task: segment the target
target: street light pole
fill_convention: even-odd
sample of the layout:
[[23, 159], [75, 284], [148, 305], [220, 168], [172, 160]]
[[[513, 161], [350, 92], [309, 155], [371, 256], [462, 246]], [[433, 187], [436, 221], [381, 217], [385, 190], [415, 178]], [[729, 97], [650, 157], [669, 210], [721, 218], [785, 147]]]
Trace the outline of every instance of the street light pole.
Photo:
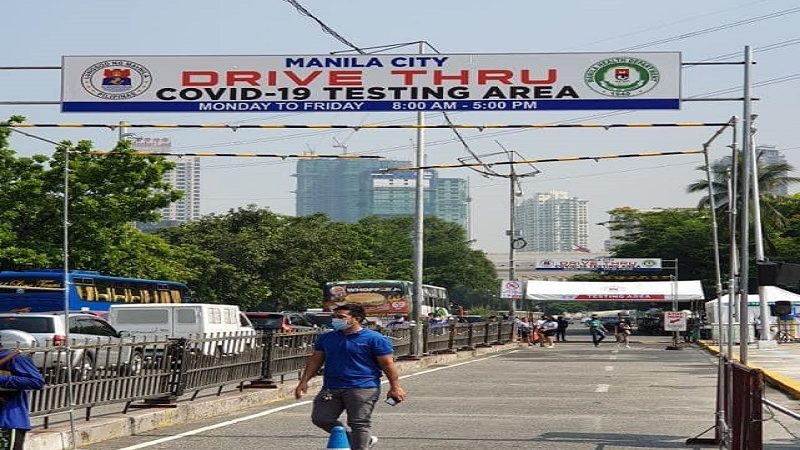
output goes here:
[[[414, 244], [413, 260], [414, 264], [413, 281], [413, 292], [412, 317], [416, 325], [411, 329], [412, 337], [412, 355], [419, 358], [423, 352], [423, 333], [422, 313], [423, 293], [424, 221], [424, 170], [420, 167], [424, 166], [424, 124], [424, 114], [420, 109], [417, 113], [417, 122], [418, 126], [416, 132], [417, 141], [416, 150], [416, 163], [419, 168], [416, 172], [416, 184]], [[419, 53], [424, 54], [424, 42], [419, 42]]]

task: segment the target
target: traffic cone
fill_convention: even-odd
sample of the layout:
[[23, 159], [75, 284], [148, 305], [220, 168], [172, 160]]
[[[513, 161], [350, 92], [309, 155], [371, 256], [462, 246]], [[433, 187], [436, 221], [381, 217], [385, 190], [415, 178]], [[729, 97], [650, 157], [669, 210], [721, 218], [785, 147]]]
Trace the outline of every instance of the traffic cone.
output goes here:
[[350, 450], [349, 441], [344, 427], [340, 425], [332, 427], [326, 448], [326, 450]]

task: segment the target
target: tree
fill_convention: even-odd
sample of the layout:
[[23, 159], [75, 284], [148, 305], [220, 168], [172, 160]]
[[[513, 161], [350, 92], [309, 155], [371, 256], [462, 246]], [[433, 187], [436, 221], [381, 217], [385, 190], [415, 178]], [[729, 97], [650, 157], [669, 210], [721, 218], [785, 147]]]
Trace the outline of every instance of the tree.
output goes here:
[[[303, 309], [322, 306], [322, 285], [328, 281], [358, 279], [393, 279], [410, 280], [413, 274], [411, 232], [413, 222], [411, 218], [366, 218], [354, 224], [332, 222], [325, 216], [285, 217], [253, 206], [231, 211], [224, 215], [211, 215], [199, 221], [160, 231], [160, 235], [173, 245], [191, 246], [209, 251], [227, 274], [224, 278], [214, 277], [199, 280], [198, 291], [214, 293], [214, 301], [237, 304], [247, 308], [266, 310]], [[461, 228], [433, 219], [426, 221], [426, 231], [429, 235], [425, 263], [426, 283], [447, 287], [457, 295], [490, 298], [497, 289], [493, 266], [482, 253], [470, 250]]]
[[703, 280], [705, 286], [713, 286], [715, 270], [713, 259], [713, 246], [710, 230], [710, 220], [706, 212], [693, 209], [670, 209], [654, 212], [644, 212], [627, 208], [619, 208], [608, 213], [618, 218], [612, 225], [612, 229], [623, 229], [626, 233], [622, 243], [613, 248], [613, 257], [677, 259], [679, 267], [678, 271], [679, 279], [689, 280], [694, 279]]
[[[93, 155], [91, 142], [82, 141], [74, 145], [67, 141], [58, 146], [51, 156], [18, 157], [9, 146], [7, 128], [0, 128], [0, 244], [0, 269], [61, 267], [63, 259], [63, 208], [65, 151], [69, 151], [69, 215], [70, 267], [97, 270], [118, 275], [133, 275], [125, 270], [136, 265], [134, 261], [147, 257], [147, 252], [120, 253], [134, 243], [125, 241], [138, 235], [129, 224], [133, 221], [151, 221], [157, 219], [159, 209], [180, 198], [181, 193], [162, 181], [162, 175], [174, 165], [160, 157], [135, 157], [129, 143], [123, 141], [107, 156]], [[146, 272], [151, 276], [163, 272], [146, 270], [147, 265], [141, 263], [135, 272]], [[25, 118], [14, 116], [7, 123], [21, 122]], [[173, 268], [166, 273], [181, 272], [182, 268]]]
[[[762, 204], [762, 219], [765, 225], [781, 228], [786, 225], [786, 219], [768, 202], [763, 201], [768, 198], [775, 197], [774, 193], [776, 189], [800, 182], [800, 178], [788, 175], [794, 171], [794, 166], [787, 163], [768, 163], [763, 160], [764, 151], [759, 151], [756, 160], [758, 175], [758, 185], [760, 197]], [[733, 162], [732, 156], [727, 156], [711, 164], [711, 187], [713, 188], [715, 205], [720, 212], [728, 209], [729, 197], [728, 183], [731, 177]], [[687, 188], [687, 192], [692, 193], [700, 192], [705, 194], [696, 206], [700, 209], [707, 209], [711, 201], [708, 194], [709, 183], [705, 177], [692, 183]], [[741, 150], [735, 155], [737, 168], [736, 183], [740, 183], [744, 174]], [[728, 219], [726, 214], [720, 214], [718, 219], [724, 229], [728, 229]], [[737, 194], [736, 204], [741, 206], [743, 197], [740, 186], [736, 186], [735, 190]], [[705, 173], [706, 168], [704, 165], [697, 168]]]

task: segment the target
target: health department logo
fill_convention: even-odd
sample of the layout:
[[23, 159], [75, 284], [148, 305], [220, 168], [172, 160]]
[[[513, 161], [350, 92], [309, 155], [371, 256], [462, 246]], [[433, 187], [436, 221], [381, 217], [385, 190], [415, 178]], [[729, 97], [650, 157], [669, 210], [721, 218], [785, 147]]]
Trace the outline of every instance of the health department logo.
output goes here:
[[653, 89], [660, 82], [660, 73], [654, 65], [642, 59], [629, 57], [615, 57], [596, 62], [585, 72], [584, 81], [594, 91], [607, 96], [616, 97], [631, 97], [643, 94]]
[[81, 82], [84, 89], [94, 96], [106, 100], [124, 100], [136, 97], [147, 91], [152, 83], [152, 75], [147, 68], [136, 62], [127, 60], [108, 60], [93, 64], [82, 73]]

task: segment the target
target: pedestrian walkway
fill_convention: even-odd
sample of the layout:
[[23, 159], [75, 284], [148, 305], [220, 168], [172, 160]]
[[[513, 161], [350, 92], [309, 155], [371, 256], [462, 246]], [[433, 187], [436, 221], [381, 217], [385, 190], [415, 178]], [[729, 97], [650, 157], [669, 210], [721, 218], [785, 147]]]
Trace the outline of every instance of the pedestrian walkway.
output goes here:
[[[747, 366], [759, 369], [764, 373], [764, 377], [766, 382], [800, 400], [800, 343], [777, 344], [774, 348], [760, 348], [755, 344], [748, 345], [747, 352]], [[701, 340], [700, 344], [715, 355], [719, 353], [719, 348], [715, 343]], [[739, 360], [740, 349], [737, 343], [733, 348], [733, 359]]]

